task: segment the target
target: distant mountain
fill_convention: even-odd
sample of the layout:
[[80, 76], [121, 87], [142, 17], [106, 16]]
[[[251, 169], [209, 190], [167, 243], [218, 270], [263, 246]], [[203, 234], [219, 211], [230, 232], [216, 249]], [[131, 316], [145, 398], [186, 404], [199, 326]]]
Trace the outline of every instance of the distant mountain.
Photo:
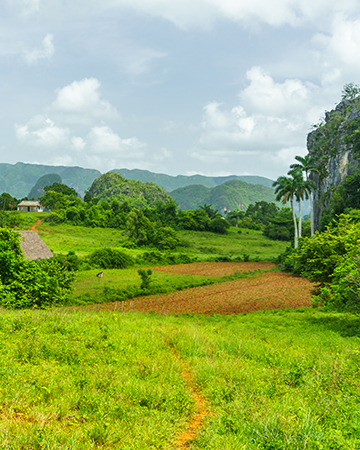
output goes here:
[[49, 186], [56, 182], [58, 183], [62, 183], [62, 180], [59, 174], [46, 174], [39, 178], [39, 179], [33, 187], [27, 196], [30, 199], [34, 198], [36, 201], [41, 196], [45, 194], [44, 186]]
[[63, 183], [73, 188], [83, 197], [85, 191], [90, 187], [94, 179], [100, 176], [102, 173], [94, 169], [86, 169], [79, 167], [51, 166], [32, 164], [19, 163], [13, 164], [0, 164], [0, 193], [6, 192], [17, 198], [22, 198], [28, 195], [31, 190], [42, 175], [53, 174], [59, 174]]
[[249, 204], [259, 201], [275, 202], [275, 197], [273, 189], [267, 186], [250, 184], [239, 180], [231, 180], [213, 188], [209, 188], [199, 185], [194, 185], [174, 190], [170, 194], [174, 200], [178, 203], [179, 207], [184, 210], [195, 209], [202, 205], [207, 204], [212, 205], [213, 208], [217, 209], [222, 213], [231, 210], [242, 209], [246, 209]]
[[[63, 183], [74, 189], [83, 197], [86, 190], [89, 189], [93, 181], [101, 175], [100, 171], [93, 169], [86, 169], [79, 167], [53, 166], [32, 164], [19, 163], [13, 164], [0, 163], [0, 193], [6, 192], [14, 197], [19, 198], [27, 196], [38, 181], [43, 175], [55, 174], [59, 175]], [[209, 177], [201, 175], [184, 176], [184, 175], [173, 176], [155, 173], [146, 170], [132, 169], [115, 169], [110, 172], [120, 173], [125, 179], [146, 182], [151, 182], [161, 187], [169, 193], [177, 189], [192, 185], [200, 185], [206, 188], [214, 188], [232, 180], [238, 180], [249, 183], [271, 187], [273, 181], [265, 177], [253, 176], [242, 176], [232, 175], [224, 177]]]
[[270, 187], [272, 186], [273, 180], [263, 177], [257, 176], [243, 175], [241, 176], [233, 175], [221, 177], [211, 177], [200, 175], [185, 176], [183, 175], [173, 176], [155, 173], [146, 170], [132, 169], [134, 170], [124, 169], [115, 169], [111, 171], [119, 173], [128, 179], [138, 180], [144, 182], [149, 181], [154, 183], [163, 188], [168, 192], [172, 192], [176, 189], [192, 185], [201, 185], [208, 188], [212, 188], [231, 180], [238, 180], [253, 184], [258, 184]]
[[116, 198], [120, 204], [126, 201], [128, 202], [130, 206], [145, 206], [154, 205], [157, 201], [164, 202], [171, 201], [170, 195], [162, 188], [151, 182], [143, 182], [136, 180], [127, 180], [119, 173], [109, 172], [102, 175], [94, 180], [88, 192], [93, 197], [110, 202]]

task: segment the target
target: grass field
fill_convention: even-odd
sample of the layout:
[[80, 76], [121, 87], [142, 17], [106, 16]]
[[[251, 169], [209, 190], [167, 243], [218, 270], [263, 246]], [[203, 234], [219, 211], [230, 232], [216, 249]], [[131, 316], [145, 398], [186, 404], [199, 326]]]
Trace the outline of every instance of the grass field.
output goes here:
[[[271, 261], [287, 244], [272, 242], [253, 231], [238, 233], [234, 227], [227, 237], [207, 233], [179, 233], [182, 244], [181, 251], [197, 257], [200, 262], [196, 264], [153, 268], [153, 283], [175, 290], [194, 285], [209, 284], [163, 296], [153, 296], [133, 300], [128, 311], [115, 302], [105, 305], [59, 308], [50, 310], [0, 311], [0, 449], [23, 450], [86, 450], [90, 449], [155, 450], [299, 450], [360, 450], [360, 318], [354, 315], [298, 306], [311, 304], [311, 285], [308, 281], [275, 271], [269, 263], [205, 263], [201, 261], [216, 256], [249, 255], [251, 260]], [[38, 231], [50, 248], [58, 254], [74, 250], [81, 257], [102, 246], [120, 248], [125, 236], [117, 230], [48, 225], [42, 221]], [[98, 298], [105, 287], [116, 290], [129, 289], [141, 283], [136, 269], [105, 271], [102, 281], [97, 280], [95, 269], [78, 273], [73, 296], [89, 293], [90, 300]], [[25, 215], [28, 229], [34, 224], [39, 215]], [[176, 305], [177, 309], [164, 308], [164, 303]], [[222, 305], [222, 309], [209, 309], [209, 305]], [[193, 309], [204, 306], [207, 310]]]
[[[360, 445], [359, 331], [360, 319], [351, 315], [330, 313], [304, 308], [293, 311], [285, 310], [226, 316], [173, 315], [65, 310], [14, 312], [3, 311], [0, 318], [1, 345], [0, 350], [0, 449], [132, 449], [237, 449], [358, 449]], [[199, 408], [194, 399], [194, 389], [203, 403], [204, 413], [192, 442], [185, 446], [180, 440]], [[193, 381], [184, 378], [184, 366], [191, 376]]]
[[[174, 253], [183, 253], [202, 261], [217, 257], [242, 257], [246, 255], [252, 260], [271, 261], [289, 245], [288, 242], [272, 241], [263, 236], [260, 231], [252, 230], [240, 230], [232, 226], [227, 236], [208, 232], [201, 232], [179, 231], [177, 234], [181, 244]], [[37, 229], [38, 233], [53, 252], [59, 254], [65, 254], [70, 251], [75, 251], [78, 256], [84, 256], [101, 247], [110, 247], [122, 249], [122, 245], [126, 239], [123, 230], [104, 228], [77, 227], [65, 224], [51, 225], [43, 221]], [[46, 217], [46, 213], [21, 213], [26, 220], [25, 228], [29, 228], [35, 223], [37, 219]], [[134, 250], [125, 250], [135, 255], [152, 249], [145, 248]]]

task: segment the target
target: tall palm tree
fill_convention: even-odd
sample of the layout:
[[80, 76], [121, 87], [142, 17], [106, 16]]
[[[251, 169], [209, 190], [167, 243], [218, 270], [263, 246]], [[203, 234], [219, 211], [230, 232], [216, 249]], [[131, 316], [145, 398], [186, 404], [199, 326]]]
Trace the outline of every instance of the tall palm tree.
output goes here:
[[312, 193], [316, 188], [316, 184], [312, 181], [309, 178], [310, 173], [319, 174], [320, 172], [319, 168], [318, 168], [310, 154], [304, 156], [306, 157], [295, 156], [295, 160], [299, 162], [290, 165], [290, 169], [298, 169], [302, 170], [305, 174], [305, 178], [308, 185], [308, 195], [306, 199], [310, 198], [311, 216], [311, 237], [314, 233], [314, 217], [313, 198]]
[[297, 248], [298, 246], [298, 226], [295, 212], [294, 207], [294, 198], [296, 197], [298, 188], [298, 180], [292, 173], [290, 177], [280, 176], [273, 184], [275, 195], [277, 201], [282, 201], [283, 205], [290, 201], [291, 209], [293, 217], [294, 225], [294, 247]]
[[302, 236], [302, 220], [301, 203], [304, 199], [308, 200], [310, 198], [313, 191], [316, 187], [316, 184], [312, 180], [303, 178], [303, 174], [301, 168], [297, 167], [289, 171], [288, 174], [292, 176], [296, 182], [297, 188], [295, 194], [295, 198], [299, 205], [299, 221], [298, 230], [299, 238], [303, 237]]

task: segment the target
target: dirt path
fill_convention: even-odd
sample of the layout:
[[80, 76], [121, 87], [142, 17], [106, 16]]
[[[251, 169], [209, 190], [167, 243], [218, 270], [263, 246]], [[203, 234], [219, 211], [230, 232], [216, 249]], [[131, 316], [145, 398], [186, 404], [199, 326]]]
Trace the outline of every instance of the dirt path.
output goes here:
[[210, 414], [208, 405], [205, 399], [196, 385], [195, 379], [192, 374], [188, 363], [181, 358], [173, 347], [171, 345], [171, 351], [175, 359], [178, 360], [182, 367], [182, 376], [194, 402], [194, 413], [185, 424], [181, 433], [176, 438], [172, 447], [173, 450], [186, 450], [190, 448], [190, 444], [199, 433], [200, 430], [204, 423], [205, 418]]
[[36, 231], [36, 228], [41, 224], [42, 220], [40, 217], [35, 224], [30, 228], [30, 230], [35, 231]]

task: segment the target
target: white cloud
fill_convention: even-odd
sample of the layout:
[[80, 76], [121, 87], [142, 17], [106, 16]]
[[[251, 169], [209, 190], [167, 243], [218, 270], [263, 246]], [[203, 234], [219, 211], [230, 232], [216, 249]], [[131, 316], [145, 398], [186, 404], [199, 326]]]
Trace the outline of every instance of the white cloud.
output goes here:
[[54, 54], [55, 48], [54, 50], [53, 40], [54, 36], [50, 33], [45, 36], [43, 40], [41, 48], [37, 48], [30, 50], [23, 50], [23, 56], [26, 62], [30, 65], [38, 64], [39, 60], [45, 59], [50, 60]]
[[86, 142], [80, 137], [75, 136], [71, 138], [71, 140], [72, 148], [76, 151], [81, 151], [85, 148], [86, 144]]
[[248, 87], [243, 90], [239, 95], [241, 103], [250, 111], [255, 111], [259, 114], [269, 114], [282, 117], [287, 117], [295, 111], [304, 110], [304, 105], [307, 105], [315, 88], [311, 83], [305, 83], [296, 79], [288, 79], [281, 83], [276, 83], [271, 76], [260, 67], [253, 67], [247, 72], [246, 76], [250, 83]]
[[51, 106], [51, 110], [55, 111], [61, 114], [63, 119], [69, 122], [75, 122], [86, 123], [90, 121], [94, 118], [101, 119], [109, 119], [118, 117], [118, 113], [115, 107], [109, 102], [103, 99], [100, 90], [101, 83], [95, 78], [85, 78], [79, 81], [75, 81], [57, 91], [57, 97]]
[[70, 129], [56, 126], [50, 118], [39, 115], [35, 117], [25, 125], [15, 125], [16, 137], [20, 140], [39, 147], [52, 148], [62, 146], [68, 142], [70, 134]]
[[313, 43], [318, 50], [316, 54], [324, 69], [323, 83], [328, 84], [339, 79], [344, 72], [346, 77], [351, 73], [359, 72], [360, 68], [360, 61], [359, 57], [360, 51], [360, 18], [348, 19], [341, 15], [335, 17], [331, 28], [325, 33], [317, 33], [313, 39]]
[[356, 0], [344, 0], [340, 2], [330, 2], [326, 0], [277, 0], [276, 2], [267, 0], [149, 0], [104, 0], [99, 7], [97, 0], [86, 0], [86, 2], [78, 2], [77, 7], [80, 13], [80, 4], [96, 10], [100, 8], [107, 9], [117, 9], [130, 8], [142, 13], [161, 18], [171, 22], [180, 28], [200, 27], [209, 28], [217, 21], [223, 19], [241, 23], [246, 26], [261, 23], [277, 26], [288, 24], [295, 26], [309, 22], [321, 20], [323, 25], [327, 22], [332, 15], [346, 11], [352, 14], [359, 10]]
[[135, 137], [123, 139], [108, 126], [97, 126], [92, 128], [88, 136], [89, 145], [93, 153], [107, 155], [111, 155], [128, 159], [139, 159], [143, 156], [146, 145], [140, 141]]
[[40, 4], [41, 0], [15, 0], [14, 4], [18, 4], [17, 6], [19, 7], [23, 16], [27, 16], [40, 11]]
[[167, 53], [158, 51], [150, 48], [138, 48], [132, 44], [130, 45], [124, 48], [124, 49], [118, 57], [120, 60], [126, 72], [135, 77], [137, 77], [149, 71], [151, 65], [155, 60], [163, 58], [167, 56]]
[[[305, 84], [298, 80], [288, 79], [280, 83], [275, 82], [271, 76], [258, 67], [254, 67], [248, 73], [249, 85], [239, 94], [240, 104], [229, 110], [225, 109], [219, 102], [211, 102], [205, 106], [203, 119], [201, 125], [202, 132], [198, 141], [189, 152], [192, 157], [206, 163], [229, 165], [234, 159], [241, 160], [255, 159], [259, 165], [264, 165], [276, 167], [277, 171], [281, 168], [287, 171], [296, 154], [306, 154], [305, 138], [311, 123], [318, 119], [318, 109], [313, 107], [315, 85]], [[304, 142], [304, 147], [299, 146], [299, 142]]]

